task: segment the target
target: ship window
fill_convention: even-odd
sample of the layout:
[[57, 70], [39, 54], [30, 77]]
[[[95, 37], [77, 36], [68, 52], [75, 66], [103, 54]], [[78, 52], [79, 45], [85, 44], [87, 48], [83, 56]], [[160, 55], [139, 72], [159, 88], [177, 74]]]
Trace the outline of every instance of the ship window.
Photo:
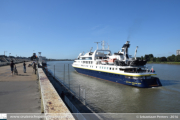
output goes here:
[[97, 66], [96, 67], [97, 69]]
[[118, 68], [114, 69], [117, 70], [117, 69]]
[[124, 71], [124, 69], [120, 69], [119, 67], [120, 71]]
[[114, 70], [114, 68], [111, 69]]
[[106, 69], [106, 67], [103, 68]]
[[99, 68], [101, 69], [101, 65]]
[[111, 71], [111, 66], [110, 69]]
[[107, 68], [108, 70], [108, 67]]

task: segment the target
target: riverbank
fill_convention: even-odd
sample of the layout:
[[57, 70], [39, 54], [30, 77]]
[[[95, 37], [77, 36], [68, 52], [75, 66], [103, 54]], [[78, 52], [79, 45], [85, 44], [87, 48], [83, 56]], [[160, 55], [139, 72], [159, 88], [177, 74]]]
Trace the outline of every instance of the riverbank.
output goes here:
[[180, 62], [146, 62], [149, 64], [169, 64], [180, 65]]

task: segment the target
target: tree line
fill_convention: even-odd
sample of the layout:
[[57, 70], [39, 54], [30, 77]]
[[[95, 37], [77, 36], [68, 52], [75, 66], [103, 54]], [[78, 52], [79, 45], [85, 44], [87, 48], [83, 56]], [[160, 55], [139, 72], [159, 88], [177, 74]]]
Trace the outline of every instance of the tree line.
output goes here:
[[174, 55], [174, 54], [170, 56], [166, 57], [154, 57], [153, 54], [151, 54], [147, 55], [143, 56], [145, 57], [141, 56], [142, 57], [138, 59], [145, 60], [146, 60], [150, 62], [180, 62], [180, 55]]

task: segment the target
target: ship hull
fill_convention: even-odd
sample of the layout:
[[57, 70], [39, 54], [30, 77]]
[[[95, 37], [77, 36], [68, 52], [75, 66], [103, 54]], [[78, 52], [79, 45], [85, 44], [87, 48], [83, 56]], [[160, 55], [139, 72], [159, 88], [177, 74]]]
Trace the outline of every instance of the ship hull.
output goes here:
[[117, 83], [123, 84], [126, 85], [138, 87], [145, 88], [155, 87], [162, 86], [162, 85], [159, 79], [155, 77], [151, 77], [151, 79], [132, 79], [131, 77], [123, 75], [116, 74], [104, 72], [92, 70], [79, 68], [74, 67], [75, 70], [79, 73], [91, 76], [102, 79]]

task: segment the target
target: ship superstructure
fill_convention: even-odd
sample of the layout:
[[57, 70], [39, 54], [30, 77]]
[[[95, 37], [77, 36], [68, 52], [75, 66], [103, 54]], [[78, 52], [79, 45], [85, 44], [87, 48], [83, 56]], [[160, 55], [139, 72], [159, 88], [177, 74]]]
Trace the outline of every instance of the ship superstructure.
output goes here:
[[91, 76], [110, 81], [123, 84], [128, 85], [147, 88], [148, 87], [153, 87], [162, 86], [161, 82], [160, 81], [157, 77], [153, 77], [153, 75], [156, 75], [155, 70], [154, 72], [153, 68], [150, 70], [144, 65], [148, 62], [145, 60], [137, 60], [136, 57], [137, 50], [138, 46], [136, 49], [134, 58], [131, 57], [128, 53], [128, 49], [130, 46], [129, 41], [126, 42], [121, 49], [121, 50], [116, 53], [112, 54], [110, 50], [104, 48], [104, 40], [102, 43], [102, 49], [98, 49], [98, 43], [97, 41], [97, 49], [93, 52], [91, 52], [91, 50], [85, 54], [84, 53], [84, 52], [79, 54], [78, 58], [76, 59], [72, 65], [77, 72]]

